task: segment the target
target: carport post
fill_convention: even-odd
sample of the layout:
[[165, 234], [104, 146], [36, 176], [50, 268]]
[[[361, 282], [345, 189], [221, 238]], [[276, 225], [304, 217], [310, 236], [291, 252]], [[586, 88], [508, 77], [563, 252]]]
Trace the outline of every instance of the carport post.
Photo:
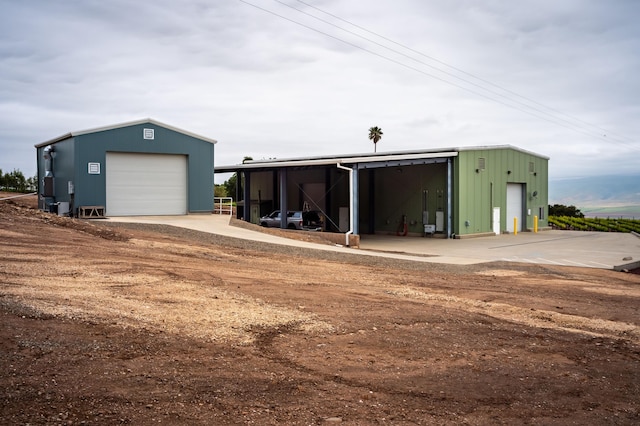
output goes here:
[[288, 217], [287, 212], [287, 169], [283, 167], [280, 171], [280, 210], [281, 214], [280, 217], [281, 219], [280, 228], [286, 229], [288, 224], [287, 221]]
[[251, 222], [251, 205], [250, 176], [250, 172], [244, 170], [243, 175], [244, 173], [243, 201], [244, 201], [243, 220], [247, 222]]
[[353, 168], [352, 183], [353, 193], [351, 194], [352, 198], [352, 207], [351, 218], [353, 233], [355, 235], [359, 235], [359, 190], [358, 192], [359, 184], [359, 168], [357, 164]]
[[451, 238], [452, 230], [452, 160], [449, 156], [447, 159], [447, 238]]

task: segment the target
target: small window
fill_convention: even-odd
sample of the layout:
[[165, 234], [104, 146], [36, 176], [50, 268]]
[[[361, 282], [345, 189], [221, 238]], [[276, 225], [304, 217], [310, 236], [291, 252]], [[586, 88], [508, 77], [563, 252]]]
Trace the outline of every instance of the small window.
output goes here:
[[539, 211], [538, 218], [540, 220], [544, 220], [545, 218], [545, 208], [543, 207], [539, 207]]
[[534, 162], [529, 162], [529, 173], [534, 173], [535, 171], [535, 169]]

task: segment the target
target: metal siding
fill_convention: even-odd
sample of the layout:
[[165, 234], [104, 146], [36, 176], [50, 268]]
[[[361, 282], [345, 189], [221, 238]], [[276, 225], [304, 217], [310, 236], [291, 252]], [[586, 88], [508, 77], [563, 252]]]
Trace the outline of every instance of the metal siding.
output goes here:
[[[454, 161], [456, 165], [454, 172], [454, 233], [461, 235], [488, 232], [492, 232], [492, 207], [501, 207], [501, 228], [505, 231], [508, 218], [506, 209], [507, 197], [507, 183], [518, 183], [524, 185], [525, 214], [522, 225], [524, 229], [533, 227], [533, 216], [537, 214], [539, 207], [545, 209], [545, 220], [539, 221], [539, 226], [546, 226], [546, 210], [548, 202], [548, 159], [510, 148], [502, 149], [483, 149], [461, 151]], [[476, 172], [478, 157], [486, 159], [486, 167], [484, 171]], [[534, 162], [536, 175], [529, 172], [529, 161]], [[534, 191], [538, 192], [536, 198], [532, 195]], [[470, 226], [464, 226], [468, 219]], [[493, 185], [493, 201], [491, 191]], [[527, 214], [530, 209], [532, 214]]]
[[[458, 174], [460, 183], [454, 196], [458, 203], [457, 217], [454, 217], [454, 232], [460, 235], [487, 232], [490, 225], [490, 184], [495, 175], [497, 157], [491, 155], [488, 150], [460, 151], [458, 158]], [[479, 158], [485, 158], [485, 169], [477, 171]]]
[[[186, 155], [188, 163], [188, 203], [187, 208], [189, 212], [211, 212], [213, 205], [213, 184], [214, 144], [150, 123], [141, 123], [133, 126], [113, 129], [80, 135], [76, 137], [76, 169], [79, 175], [76, 179], [76, 206], [85, 205], [106, 205], [106, 183], [104, 169], [106, 152], [175, 154]], [[89, 175], [87, 171], [88, 162], [100, 162], [102, 171], [100, 175]], [[143, 131], [146, 127], [155, 130], [154, 140], [143, 140]]]
[[[53, 202], [69, 202], [70, 198], [68, 191], [68, 181], [74, 181], [74, 160], [75, 156], [74, 151], [74, 143], [73, 139], [69, 139], [59, 142], [54, 145], [55, 158], [52, 167], [53, 169], [55, 198]], [[38, 181], [38, 193], [40, 194], [42, 190], [42, 182], [45, 172], [45, 162], [43, 158], [43, 153], [45, 146], [37, 148], [36, 154], [38, 158], [38, 167], [37, 171]], [[39, 207], [45, 209], [43, 202], [39, 201]]]
[[201, 143], [193, 145], [198, 154], [188, 156], [188, 190], [189, 188], [188, 206], [190, 212], [211, 212], [213, 208], [214, 180], [213, 163], [214, 165], [214, 145], [210, 143]]

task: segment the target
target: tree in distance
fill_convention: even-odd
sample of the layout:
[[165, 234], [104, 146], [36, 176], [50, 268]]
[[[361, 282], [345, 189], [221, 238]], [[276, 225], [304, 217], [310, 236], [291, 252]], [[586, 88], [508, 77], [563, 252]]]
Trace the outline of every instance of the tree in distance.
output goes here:
[[376, 126], [369, 128], [369, 134], [368, 138], [373, 141], [374, 145], [374, 153], [377, 152], [377, 144], [380, 140], [381, 139], [383, 134], [382, 129]]

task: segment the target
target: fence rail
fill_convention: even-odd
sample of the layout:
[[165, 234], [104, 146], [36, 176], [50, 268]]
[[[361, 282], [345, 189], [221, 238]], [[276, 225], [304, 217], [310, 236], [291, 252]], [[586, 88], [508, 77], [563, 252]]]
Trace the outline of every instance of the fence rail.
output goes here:
[[213, 214], [226, 214], [233, 215], [233, 201], [232, 197], [214, 197], [214, 205]]

